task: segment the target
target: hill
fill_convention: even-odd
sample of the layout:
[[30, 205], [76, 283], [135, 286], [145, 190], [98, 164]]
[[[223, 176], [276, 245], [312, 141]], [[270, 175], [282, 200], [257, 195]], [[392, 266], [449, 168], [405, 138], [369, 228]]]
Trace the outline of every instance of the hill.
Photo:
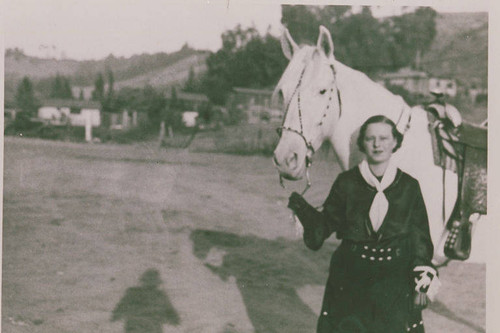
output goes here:
[[430, 49], [424, 56], [422, 60], [422, 68], [433, 75], [440, 76], [451, 77], [456, 79], [463, 84], [472, 80], [485, 87], [487, 86], [488, 56], [488, 13], [445, 13], [439, 15], [436, 22], [437, 26], [437, 35]]
[[104, 73], [109, 69], [113, 71], [116, 88], [127, 87], [143, 87], [146, 83], [156, 87], [166, 87], [180, 84], [186, 80], [191, 67], [197, 74], [205, 71], [205, 60], [210, 52], [197, 50], [184, 46], [181, 50], [169, 54], [163, 53], [135, 55], [129, 58], [122, 57], [118, 58], [111, 55], [104, 59], [96, 61], [86, 61], [45, 59], [28, 56], [17, 50], [7, 50], [5, 56], [5, 96], [8, 101], [13, 99], [18, 82], [25, 76], [29, 76], [35, 83], [38, 91], [45, 89], [49, 86], [48, 80], [58, 74], [70, 77], [72, 84], [79, 92], [80, 88], [84, 90], [84, 94], [88, 97], [93, 88], [94, 80], [99, 72]]

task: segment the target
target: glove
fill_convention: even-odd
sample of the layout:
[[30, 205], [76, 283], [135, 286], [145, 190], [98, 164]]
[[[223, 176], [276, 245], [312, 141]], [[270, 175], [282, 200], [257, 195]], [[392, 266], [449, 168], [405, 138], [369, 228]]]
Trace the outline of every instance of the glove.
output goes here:
[[432, 282], [436, 278], [437, 274], [435, 269], [429, 266], [418, 266], [413, 269], [415, 287], [415, 291], [420, 292], [426, 293], [428, 290]]
[[441, 284], [439, 280], [437, 271], [433, 267], [427, 266], [418, 266], [413, 269], [413, 273], [415, 285], [415, 289], [416, 295], [414, 304], [418, 308], [425, 308], [429, 300], [432, 301], [437, 293]]
[[325, 238], [325, 227], [326, 223], [323, 214], [318, 211], [305, 200], [300, 194], [293, 192], [289, 199], [288, 208], [294, 211], [303, 227], [304, 231], [303, 237], [306, 244], [311, 250], [318, 250], [322, 245]]
[[297, 192], [293, 192], [290, 196], [289, 198], [288, 207], [289, 208], [297, 214], [297, 213], [301, 211], [305, 208], [309, 206], [309, 205], [305, 199], [299, 194]]

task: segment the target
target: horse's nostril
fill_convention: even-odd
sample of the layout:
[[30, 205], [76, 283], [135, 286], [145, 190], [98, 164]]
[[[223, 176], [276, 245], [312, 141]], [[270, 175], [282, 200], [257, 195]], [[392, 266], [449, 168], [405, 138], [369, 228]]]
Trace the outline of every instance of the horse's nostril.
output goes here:
[[273, 161], [276, 166], [279, 166], [280, 164], [277, 159], [276, 155], [273, 155]]

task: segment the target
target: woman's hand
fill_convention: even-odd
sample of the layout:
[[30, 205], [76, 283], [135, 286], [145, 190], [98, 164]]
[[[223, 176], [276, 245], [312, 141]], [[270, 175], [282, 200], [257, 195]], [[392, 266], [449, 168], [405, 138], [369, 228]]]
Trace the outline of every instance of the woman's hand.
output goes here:
[[293, 192], [290, 196], [289, 198], [288, 207], [289, 208], [296, 213], [301, 210], [308, 206], [308, 204], [306, 200], [299, 194], [297, 192]]
[[290, 196], [288, 206], [297, 216], [304, 229], [304, 233], [303, 235], [304, 241], [307, 247], [315, 251], [321, 248], [325, 238], [325, 227], [326, 223], [324, 215], [306, 201], [300, 194], [293, 192]]

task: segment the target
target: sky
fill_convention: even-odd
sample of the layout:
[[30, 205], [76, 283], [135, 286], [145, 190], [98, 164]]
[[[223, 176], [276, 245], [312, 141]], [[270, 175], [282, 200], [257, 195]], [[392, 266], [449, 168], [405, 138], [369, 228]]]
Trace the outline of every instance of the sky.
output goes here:
[[[277, 1], [209, 0], [23, 0], [3, 0], [4, 36], [5, 48], [19, 47], [28, 55], [43, 57], [68, 58], [79, 60], [101, 59], [109, 55], [129, 57], [135, 54], [163, 52], [172, 52], [180, 49], [186, 42], [193, 48], [215, 51], [221, 47], [221, 35], [223, 31], [234, 28], [238, 23], [245, 27], [253, 25], [263, 34], [270, 27], [271, 34], [278, 35], [281, 31], [281, 6]], [[439, 11], [487, 11], [487, 0], [466, 1], [457, 7], [456, 2], [440, 1], [438, 6], [432, 6]], [[401, 6], [379, 6], [372, 9], [375, 16], [386, 16], [400, 12]], [[381, 1], [381, 4], [394, 4], [398, 0]], [[433, 4], [437, 2], [428, 2], [423, 4]], [[352, 1], [348, 4], [357, 4]]]

